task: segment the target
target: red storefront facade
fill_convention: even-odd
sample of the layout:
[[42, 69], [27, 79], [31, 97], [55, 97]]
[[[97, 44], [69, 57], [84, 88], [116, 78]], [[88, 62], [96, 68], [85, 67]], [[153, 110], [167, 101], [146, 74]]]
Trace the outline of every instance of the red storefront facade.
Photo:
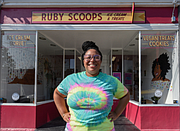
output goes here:
[[[164, 6], [158, 5], [154, 7], [150, 5], [146, 8], [144, 2], [142, 5], [138, 3], [136, 7], [136, 1], [134, 7], [134, 13], [139, 12], [145, 12], [141, 18], [145, 20], [141, 22], [128, 21], [128, 23], [120, 21], [110, 22], [95, 22], [86, 20], [77, 22], [76, 19], [81, 18], [77, 15], [74, 15], [74, 21], [62, 22], [51, 22], [50, 20], [46, 23], [42, 21], [40, 22], [33, 22], [33, 12], [42, 12], [51, 13], [52, 11], [59, 12], [81, 13], [86, 12], [119, 12], [123, 11], [132, 13], [132, 5], [127, 7], [125, 6], [116, 7], [114, 4], [110, 7], [106, 7], [87, 5], [85, 7], [73, 5], [70, 7], [66, 6], [62, 7], [52, 6], [48, 8], [44, 7], [38, 8], [34, 5], [27, 8], [9, 6], [8, 3], [1, 6], [1, 34], [2, 36], [1, 41], [5, 41], [3, 35], [9, 35], [15, 40], [19, 39], [15, 36], [18, 32], [28, 31], [34, 33], [34, 41], [35, 45], [41, 42], [36, 38], [39, 38], [39, 32], [48, 38], [53, 41], [52, 37], [48, 36], [48, 31], [60, 31], [59, 33], [66, 31], [92, 31], [104, 31], [115, 30], [120, 32], [127, 31], [137, 31], [137, 36], [144, 38], [143, 36], [154, 36], [147, 31], [166, 31], [163, 35], [172, 36], [176, 38], [175, 42], [178, 46], [179, 40], [178, 39], [179, 22], [178, 18], [179, 14], [178, 9], [179, 8], [177, 3], [168, 6], [161, 4]], [[138, 64], [141, 66], [137, 66], [139, 72], [138, 75], [138, 90], [135, 86], [135, 75], [131, 75], [134, 82], [129, 87], [129, 91], [132, 91], [132, 97], [124, 112], [125, 116], [142, 131], [165, 130], [171, 131], [180, 129], [180, 121], [179, 92], [175, 94], [176, 98], [172, 97], [171, 101], [177, 100], [177, 102], [156, 104], [148, 103], [149, 97], [143, 94], [143, 87], [146, 82], [145, 77], [148, 76], [148, 69], [146, 69], [144, 65]], [[33, 97], [31, 102], [23, 103], [16, 103], [7, 98], [8, 95], [3, 94], [4, 89], [1, 88], [1, 97], [7, 99], [7, 103], [1, 103], [0, 108], [0, 126], [1, 130], [34, 130], [51, 120], [59, 116], [59, 114], [54, 104], [52, 97], [47, 96], [38, 99], [38, 91], [42, 91], [37, 87], [41, 88], [37, 83], [43, 83], [43, 76], [40, 80], [38, 76], [38, 64], [35, 62], [34, 81], [33, 86]], [[171, 67], [172, 71], [168, 79], [172, 79], [173, 83], [172, 87], [176, 87], [173, 92], [179, 91], [179, 68], [174, 69], [173, 65], [178, 65], [179, 57], [178, 53], [179, 47], [177, 46], [172, 46], [176, 48], [175, 57], [174, 56], [170, 59], [170, 63], [174, 62]], [[144, 61], [148, 56], [142, 55], [133, 55], [138, 57], [137, 61], [140, 63]], [[38, 52], [37, 47], [40, 51], [40, 47], [35, 46], [34, 53], [35, 53], [34, 60], [36, 61]], [[113, 69], [112, 52], [110, 61], [112, 61], [110, 70], [107, 74], [112, 75]], [[144, 50], [142, 40], [139, 44], [139, 53]], [[127, 75], [122, 75], [122, 80], [124, 84], [126, 84], [125, 77]], [[62, 44], [60, 45], [64, 50], [68, 50], [66, 46]], [[142, 98], [146, 97], [146, 104], [142, 103]], [[114, 100], [113, 110], [117, 103], [117, 100]], [[3, 76], [3, 71], [1, 71], [1, 83], [3, 83], [2, 74]], [[117, 48], [116, 46], [112, 46], [111, 52]], [[121, 54], [122, 58], [131, 55], [125, 55]], [[135, 91], [139, 92], [136, 99]], [[175, 17], [175, 20], [172, 20], [172, 13]], [[122, 73], [125, 67], [121, 67], [122, 69], [120, 72]], [[105, 64], [104, 69], [108, 70], [106, 66], [109, 66]], [[178, 80], [173, 78], [177, 75]], [[69, 44], [69, 48], [71, 51], [71, 44]], [[63, 78], [67, 75], [64, 72]], [[43, 90], [45, 93], [46, 95], [48, 91]], [[67, 56], [64, 52], [63, 57]], [[16, 30], [15, 34], [11, 33]], [[77, 70], [77, 67], [72, 69]], [[75, 61], [74, 67], [77, 63]], [[25, 3], [27, 7], [29, 5]], [[64, 65], [63, 68], [67, 68]], [[177, 74], [173, 72], [178, 72]], [[176, 57], [177, 63], [175, 60]]]

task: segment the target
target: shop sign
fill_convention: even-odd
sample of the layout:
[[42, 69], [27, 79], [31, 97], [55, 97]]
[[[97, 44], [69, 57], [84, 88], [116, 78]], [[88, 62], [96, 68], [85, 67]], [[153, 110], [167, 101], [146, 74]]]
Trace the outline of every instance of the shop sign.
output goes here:
[[137, 11], [133, 12], [129, 11], [113, 11], [109, 12], [105, 11], [96, 12], [90, 11], [85, 11], [81, 12], [79, 11], [75, 12], [51, 11], [47, 11], [39, 12], [36, 11], [32, 12], [32, 23], [145, 23], [145, 11]]
[[170, 35], [142, 35], [142, 48], [155, 48], [159, 47], [157, 48], [161, 47], [166, 48], [173, 47], [174, 45], [175, 39], [175, 35], [168, 34]]

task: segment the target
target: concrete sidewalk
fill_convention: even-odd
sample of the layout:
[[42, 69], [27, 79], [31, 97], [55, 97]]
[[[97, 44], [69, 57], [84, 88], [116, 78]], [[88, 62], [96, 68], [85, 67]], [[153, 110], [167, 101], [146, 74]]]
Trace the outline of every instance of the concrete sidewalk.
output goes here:
[[[63, 118], [59, 117], [55, 119], [36, 129], [35, 131], [64, 131], [65, 125], [66, 123], [61, 119]], [[118, 131], [140, 131], [137, 127], [128, 120], [125, 116], [122, 115], [114, 122], [115, 126], [115, 130]]]

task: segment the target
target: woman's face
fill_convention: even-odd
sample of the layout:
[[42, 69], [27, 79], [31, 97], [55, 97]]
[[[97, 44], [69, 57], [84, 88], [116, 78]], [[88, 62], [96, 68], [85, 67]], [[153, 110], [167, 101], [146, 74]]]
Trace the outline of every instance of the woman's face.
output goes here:
[[101, 62], [101, 57], [98, 52], [94, 49], [90, 49], [85, 53], [84, 57], [84, 61], [83, 61], [85, 69], [86, 69], [86, 75], [91, 77], [96, 76], [99, 74], [99, 70], [101, 65], [102, 60]]
[[160, 66], [161, 65], [157, 64], [154, 69], [154, 73], [155, 77], [156, 78], [160, 77], [162, 70], [161, 71]]

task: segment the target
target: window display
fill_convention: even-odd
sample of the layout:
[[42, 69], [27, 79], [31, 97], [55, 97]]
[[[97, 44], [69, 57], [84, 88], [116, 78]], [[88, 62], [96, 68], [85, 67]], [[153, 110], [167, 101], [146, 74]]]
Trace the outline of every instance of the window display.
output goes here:
[[[142, 93], [142, 98], [146, 100], [150, 103], [167, 104], [173, 104], [173, 100], [179, 99], [178, 98], [179, 94], [178, 93], [178, 86], [173, 86], [178, 80], [173, 76], [178, 75], [176, 71], [179, 67], [177, 66], [178, 60], [174, 58], [178, 56], [177, 51], [177, 47], [176, 32], [174, 31], [149, 31], [145, 32], [142, 32], [142, 42], [141, 51], [143, 59], [142, 60], [142, 90], [141, 95]], [[157, 94], [161, 94], [163, 95], [159, 95], [157, 98]]]
[[[21, 103], [32, 103], [33, 101], [34, 95], [35, 73], [35, 40], [36, 34], [35, 32], [27, 31], [5, 31], [3, 32], [2, 32], [1, 59], [1, 77], [0, 98], [1, 98], [5, 99], [7, 103], [12, 103], [16, 102]], [[14, 93], [19, 95], [19, 99], [13, 99], [14, 97]]]

